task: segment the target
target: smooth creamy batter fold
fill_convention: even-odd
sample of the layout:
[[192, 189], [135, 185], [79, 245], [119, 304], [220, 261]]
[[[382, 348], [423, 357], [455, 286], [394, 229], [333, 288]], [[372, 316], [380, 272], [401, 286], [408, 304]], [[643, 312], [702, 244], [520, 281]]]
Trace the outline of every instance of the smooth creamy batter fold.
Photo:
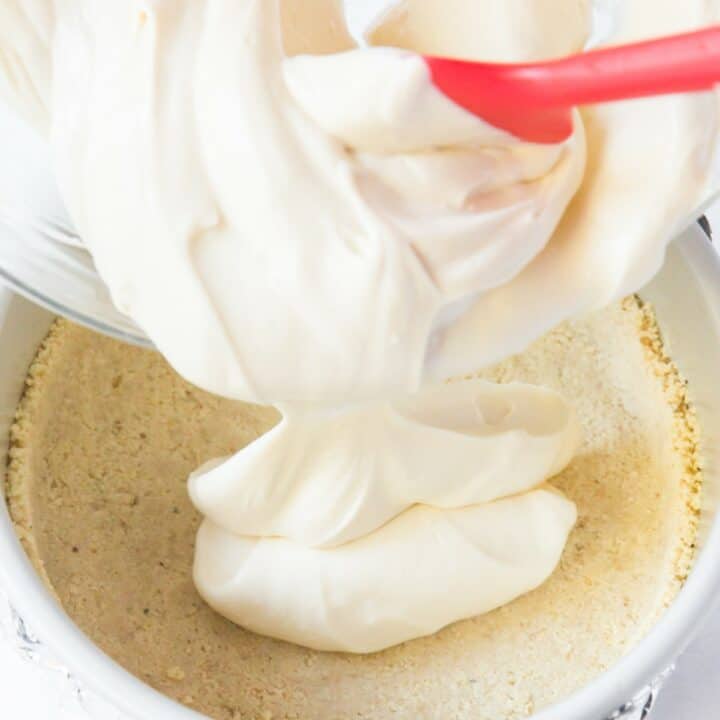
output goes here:
[[449, 623], [489, 611], [540, 585], [555, 567], [576, 518], [574, 505], [556, 491], [543, 488], [511, 498], [450, 510], [417, 505], [374, 532], [329, 551], [273, 538], [256, 541], [225, 531], [207, 519], [198, 532], [194, 581], [207, 601], [227, 617], [252, 630], [317, 649], [356, 652], [371, 652], [437, 631]]
[[0, 101], [8, 104], [22, 115], [24, 119], [42, 133], [49, 132], [52, 65], [51, 59], [54, 25], [54, 3], [37, 0], [21, 1], [12, 0], [0, 3]]
[[427, 390], [402, 403], [327, 414], [287, 411], [281, 423], [244, 451], [225, 461], [199, 470], [190, 479], [190, 495], [200, 511], [229, 532], [249, 536], [280, 536], [306, 546], [333, 547], [371, 533], [417, 503], [446, 510], [482, 503], [528, 491], [561, 471], [572, 459], [580, 438], [570, 407], [553, 392], [522, 384], [500, 386], [474, 379]]
[[198, 534], [194, 575], [199, 592], [222, 614], [253, 630], [318, 649], [369, 652], [433, 632], [452, 622], [490, 610], [536, 587], [553, 572], [575, 519], [575, 506], [556, 491], [535, 488], [568, 465], [580, 442], [578, 427], [570, 407], [554, 392], [522, 384], [497, 385], [481, 380], [467, 380], [427, 390], [402, 403], [331, 414], [287, 412], [281, 424], [232, 458], [196, 472], [189, 481], [192, 501], [207, 518]]
[[[433, 88], [424, 65], [412, 50], [516, 61], [561, 54], [593, 41], [614, 42], [697, 27], [720, 18], [720, 3], [631, 0], [621, 4], [536, 1], [531, 23], [518, 21], [519, 2], [454, 2], [450, 13], [439, 0], [403, 1], [370, 35], [392, 48], [354, 48], [336, 1], [264, 0], [108, 0], [13, 0], [3, 12], [20, 34], [0, 33], [2, 47], [14, 60], [5, 82], [18, 105], [49, 108], [59, 180], [72, 215], [119, 307], [132, 315], [181, 374], [202, 387], [224, 396], [279, 405], [285, 418], [275, 430], [233, 458], [202, 469], [191, 478], [191, 493], [207, 519], [198, 537], [196, 582], [209, 602], [230, 618], [261, 632], [324, 649], [370, 651], [436, 630], [449, 622], [490, 609], [536, 586], [553, 570], [574, 517], [572, 503], [539, 485], [570, 461], [577, 439], [572, 416], [560, 397], [525, 386], [495, 389], [471, 381], [420, 389], [517, 351], [557, 322], [636, 289], [658, 270], [671, 235], [711, 193], [720, 115], [714, 92], [583, 109], [570, 140], [557, 146], [525, 144], [457, 108]], [[611, 19], [602, 35], [590, 20], [602, 10]], [[568, 21], [544, 9], [554, 4]]]

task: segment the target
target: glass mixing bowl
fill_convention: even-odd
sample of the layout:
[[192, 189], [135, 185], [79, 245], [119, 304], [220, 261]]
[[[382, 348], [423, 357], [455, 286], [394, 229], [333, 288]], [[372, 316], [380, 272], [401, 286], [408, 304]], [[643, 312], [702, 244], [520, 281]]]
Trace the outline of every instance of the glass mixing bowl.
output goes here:
[[98, 275], [90, 255], [74, 232], [54, 181], [50, 150], [46, 142], [0, 105], [0, 236], [0, 278], [20, 294], [51, 311], [124, 341], [151, 347], [150, 341], [133, 321], [115, 308], [106, 287]]
[[[0, 279], [20, 294], [53, 312], [121, 340], [150, 348], [152, 343], [133, 321], [114, 307], [106, 287], [99, 277], [92, 260], [73, 228], [54, 180], [51, 151], [47, 142], [27, 126], [0, 103]], [[372, 20], [393, 3], [389, 0], [343, 0], [351, 32], [360, 40], [365, 29]]]
[[[95, 269], [92, 258], [75, 232], [54, 180], [51, 151], [48, 143], [0, 103], [0, 279], [20, 294], [53, 312], [126, 342], [151, 348], [153, 344], [133, 320], [115, 308], [108, 291]], [[353, 36], [360, 42], [367, 26], [386, 9], [394, 4], [393, 0], [340, 0], [344, 5], [349, 28]], [[594, 4], [596, 42], [612, 25], [613, 5], [601, 0], [596, 0]]]

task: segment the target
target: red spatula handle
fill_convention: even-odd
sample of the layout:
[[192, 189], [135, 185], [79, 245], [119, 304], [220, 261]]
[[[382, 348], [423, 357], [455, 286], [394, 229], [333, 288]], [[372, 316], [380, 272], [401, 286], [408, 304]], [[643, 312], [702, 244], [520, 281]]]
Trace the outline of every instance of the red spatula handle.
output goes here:
[[494, 117], [505, 118], [517, 113], [547, 111], [616, 100], [709, 89], [720, 80], [720, 25], [703, 30], [626, 45], [605, 48], [547, 62], [520, 64], [479, 63], [431, 57], [426, 58], [435, 84], [450, 98], [475, 114], [492, 122]]
[[[630, 98], [708, 89], [720, 80], [720, 27], [713, 27], [700, 31], [628, 45], [601, 49], [537, 66], [541, 73], [546, 73], [547, 82], [542, 82], [544, 100], [549, 103], [568, 105], [581, 105]], [[529, 66], [527, 72], [533, 73]]]

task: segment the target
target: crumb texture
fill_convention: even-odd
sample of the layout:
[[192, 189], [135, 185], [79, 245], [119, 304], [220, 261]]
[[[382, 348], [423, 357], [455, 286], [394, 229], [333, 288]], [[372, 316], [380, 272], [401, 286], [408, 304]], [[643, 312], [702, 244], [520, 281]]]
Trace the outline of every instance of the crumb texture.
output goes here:
[[452, 626], [437, 634], [368, 657], [319, 653], [260, 637], [234, 626], [210, 610], [197, 595], [191, 577], [194, 538], [200, 519], [186, 496], [187, 475], [205, 460], [235, 451], [271, 428], [279, 419], [274, 410], [215, 398], [182, 381], [157, 354], [118, 343], [58, 320], [34, 362], [12, 432], [8, 484], [11, 511], [26, 550], [71, 617], [113, 658], [157, 689], [216, 720], [347, 719], [519, 719], [567, 695], [613, 663], [646, 633], [681, 586], [692, 558], [701, 474], [697, 461], [697, 428], [683, 380], [664, 351], [651, 308], [632, 298], [587, 318], [561, 326], [521, 354], [481, 374], [498, 381], [526, 380], [559, 390], [576, 405], [585, 440], [578, 458], [552, 482], [578, 504], [579, 518], [557, 571], [545, 585], [497, 611]]

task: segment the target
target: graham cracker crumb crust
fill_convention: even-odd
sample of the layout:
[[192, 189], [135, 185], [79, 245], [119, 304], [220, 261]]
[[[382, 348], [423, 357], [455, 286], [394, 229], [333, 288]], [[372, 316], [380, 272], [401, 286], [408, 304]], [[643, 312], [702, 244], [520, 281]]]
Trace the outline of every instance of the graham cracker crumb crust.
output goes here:
[[156, 353], [126, 346], [58, 319], [32, 364], [11, 433], [7, 489], [8, 504], [19, 535], [35, 567], [71, 617], [110, 656], [161, 692], [215, 719], [352, 718], [434, 720], [438, 717], [519, 720], [570, 693], [618, 660], [646, 634], [679, 590], [692, 564], [702, 482], [698, 448], [700, 431], [684, 380], [666, 351], [651, 307], [632, 297], [588, 318], [562, 325], [518, 356], [479, 374], [494, 380], [536, 382], [556, 389], [576, 403], [584, 434], [583, 448], [568, 469], [552, 481], [578, 505], [578, 520], [557, 571], [544, 586], [493, 612], [449, 627], [437, 634], [368, 656], [319, 653], [251, 634], [215, 615], [196, 594], [191, 577], [194, 534], [200, 519], [188, 500], [185, 484], [188, 473], [205, 460], [243, 447], [278, 422], [275, 411], [213, 397], [182, 381]]
[[672, 600], [686, 580], [694, 559], [701, 504], [700, 504], [703, 476], [700, 461], [700, 431], [696, 411], [688, 396], [687, 382], [682, 376], [675, 362], [667, 355], [652, 306], [637, 296], [632, 296], [623, 302], [632, 311], [635, 305], [639, 313], [639, 335], [646, 359], [660, 383], [673, 417], [673, 447], [682, 464], [681, 484], [689, 521], [678, 538], [674, 564], [676, 569], [674, 586], [668, 589], [667, 605]]

